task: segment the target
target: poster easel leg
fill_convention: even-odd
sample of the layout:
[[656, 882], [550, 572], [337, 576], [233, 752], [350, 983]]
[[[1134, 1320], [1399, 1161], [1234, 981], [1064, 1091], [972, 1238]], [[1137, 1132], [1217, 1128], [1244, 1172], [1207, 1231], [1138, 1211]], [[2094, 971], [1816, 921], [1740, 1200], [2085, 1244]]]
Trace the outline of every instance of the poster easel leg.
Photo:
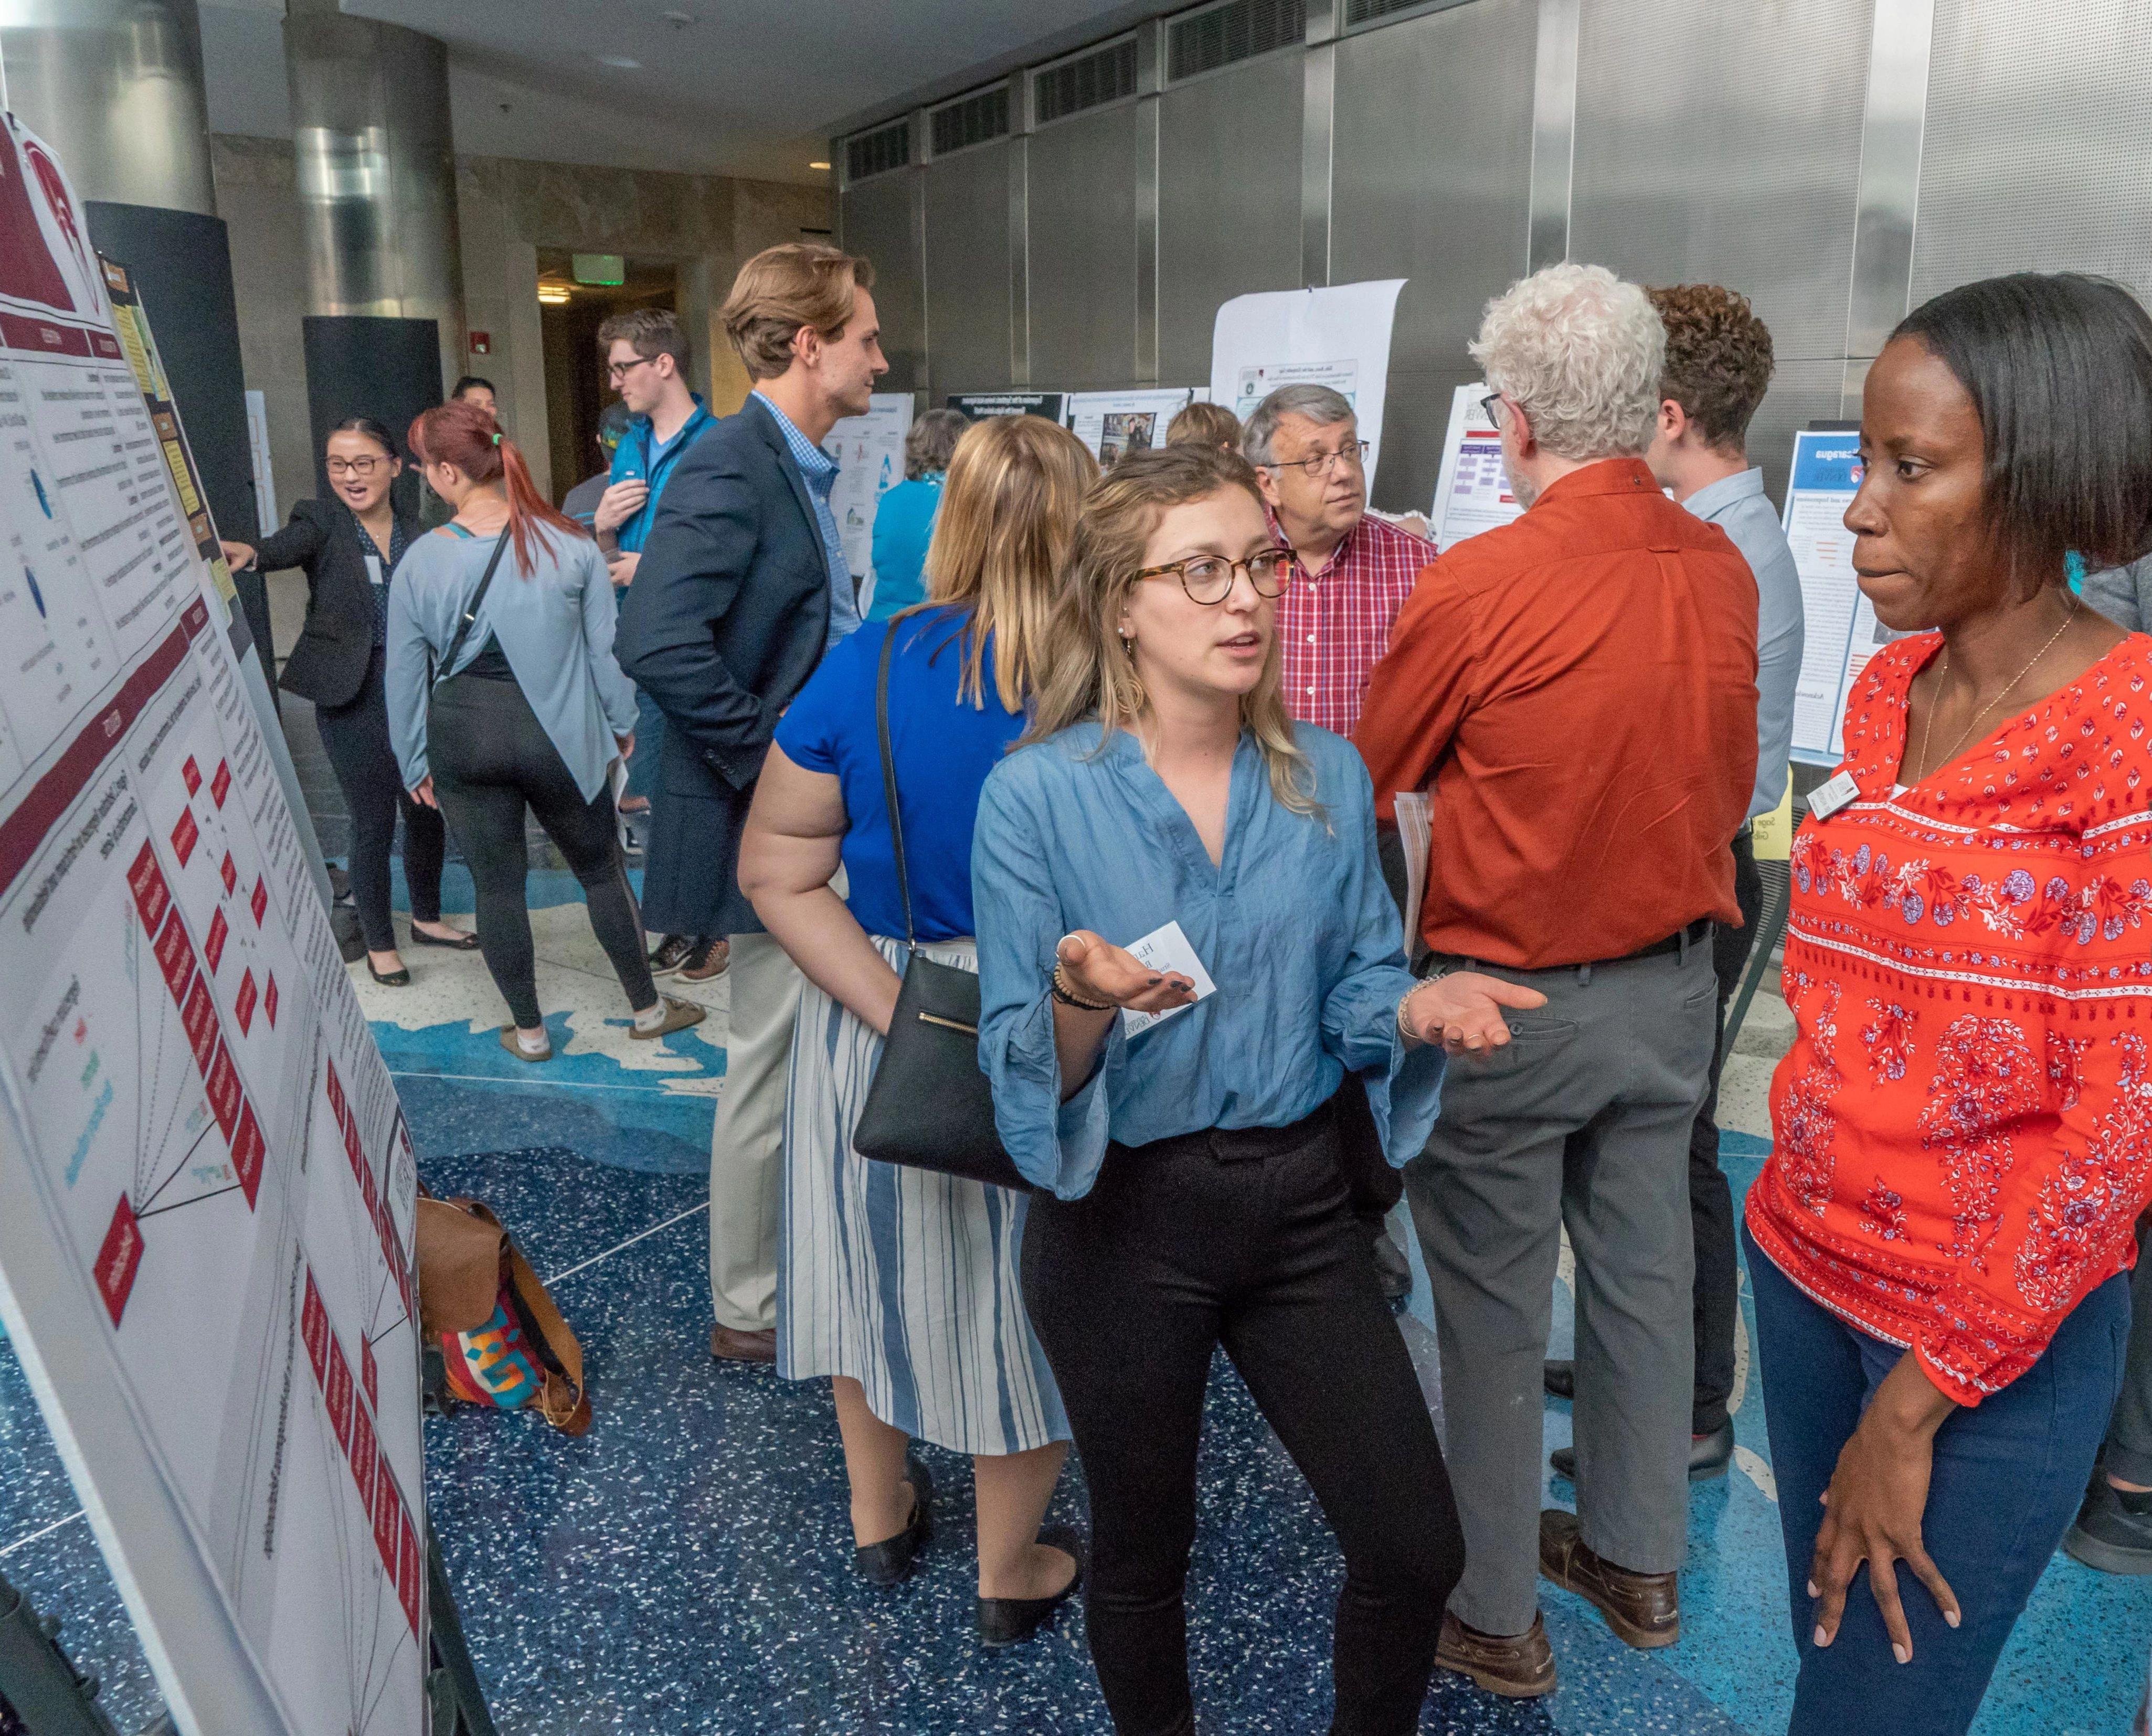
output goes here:
[[431, 1717], [431, 1736], [498, 1736], [472, 1664], [437, 1541], [429, 1524], [426, 1541], [431, 1652], [427, 1686]]
[[58, 1622], [41, 1618], [22, 1594], [0, 1576], [0, 1731], [26, 1733], [26, 1736], [119, 1736], [115, 1726], [94, 1703], [99, 1689], [97, 1677], [78, 1671], [56, 1642]]

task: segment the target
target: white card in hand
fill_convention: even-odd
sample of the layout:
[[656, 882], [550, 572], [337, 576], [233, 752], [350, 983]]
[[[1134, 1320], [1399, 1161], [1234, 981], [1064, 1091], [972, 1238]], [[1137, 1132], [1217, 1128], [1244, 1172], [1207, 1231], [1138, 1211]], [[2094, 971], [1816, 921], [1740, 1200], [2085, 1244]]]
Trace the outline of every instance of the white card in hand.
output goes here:
[[[1216, 986], [1176, 919], [1130, 944], [1124, 949], [1141, 964], [1153, 970], [1176, 972], [1190, 979], [1195, 985], [1196, 1001], [1214, 994]], [[1129, 1040], [1195, 1004], [1191, 1002], [1160, 1012], [1143, 1012], [1123, 1010], [1124, 1037]]]

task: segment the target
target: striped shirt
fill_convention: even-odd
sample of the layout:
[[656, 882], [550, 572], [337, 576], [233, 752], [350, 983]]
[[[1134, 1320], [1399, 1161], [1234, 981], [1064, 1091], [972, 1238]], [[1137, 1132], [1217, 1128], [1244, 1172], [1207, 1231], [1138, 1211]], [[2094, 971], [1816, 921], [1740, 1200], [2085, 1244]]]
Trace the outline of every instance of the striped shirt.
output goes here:
[[[1373, 514], [1363, 514], [1320, 570], [1297, 564], [1292, 585], [1279, 601], [1277, 615], [1286, 701], [1293, 718], [1351, 738], [1357, 728], [1370, 674], [1388, 649], [1392, 625], [1422, 569], [1434, 559], [1434, 545]], [[1279, 544], [1290, 547], [1290, 539], [1271, 514], [1270, 529]]]

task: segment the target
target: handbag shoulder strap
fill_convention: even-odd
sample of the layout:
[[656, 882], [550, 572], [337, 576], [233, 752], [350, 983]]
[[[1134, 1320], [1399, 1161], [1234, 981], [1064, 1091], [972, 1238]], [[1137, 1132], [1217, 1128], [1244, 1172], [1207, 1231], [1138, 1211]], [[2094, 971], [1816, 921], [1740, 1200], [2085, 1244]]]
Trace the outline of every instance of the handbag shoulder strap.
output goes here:
[[443, 672], [436, 680], [445, 680], [474, 625], [510, 539], [508, 529], [504, 526], [477, 587], [463, 611], [462, 617], [444, 655], [435, 668]]
[[876, 706], [878, 742], [886, 800], [892, 835], [894, 864], [905, 919], [906, 949], [917, 951], [897, 785], [895, 772], [888, 714], [888, 694], [891, 669], [899, 623], [890, 623], [880, 654], [876, 685]]

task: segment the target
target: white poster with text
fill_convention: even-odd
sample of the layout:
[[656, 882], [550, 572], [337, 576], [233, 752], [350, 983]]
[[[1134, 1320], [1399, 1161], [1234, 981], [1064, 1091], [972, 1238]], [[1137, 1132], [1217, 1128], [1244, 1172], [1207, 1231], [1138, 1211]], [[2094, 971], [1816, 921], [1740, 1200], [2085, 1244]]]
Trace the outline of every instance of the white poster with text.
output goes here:
[[1292, 384], [1317, 384], [1338, 392], [1353, 406], [1360, 437], [1368, 442], [1367, 480], [1372, 493], [1380, 456], [1383, 412], [1395, 304], [1405, 279], [1245, 295], [1223, 303], [1215, 320], [1210, 385], [1211, 401], [1229, 406], [1243, 422], [1271, 392]]

